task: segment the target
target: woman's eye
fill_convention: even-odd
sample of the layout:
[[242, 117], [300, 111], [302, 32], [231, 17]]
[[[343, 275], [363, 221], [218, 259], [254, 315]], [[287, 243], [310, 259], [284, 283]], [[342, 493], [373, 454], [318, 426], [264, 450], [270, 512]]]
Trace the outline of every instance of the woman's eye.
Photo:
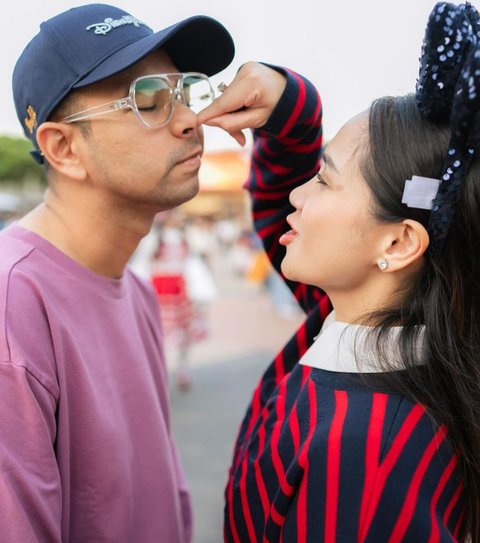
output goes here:
[[322, 185], [327, 186], [327, 184], [319, 171], [316, 175], [317, 179], [317, 182]]

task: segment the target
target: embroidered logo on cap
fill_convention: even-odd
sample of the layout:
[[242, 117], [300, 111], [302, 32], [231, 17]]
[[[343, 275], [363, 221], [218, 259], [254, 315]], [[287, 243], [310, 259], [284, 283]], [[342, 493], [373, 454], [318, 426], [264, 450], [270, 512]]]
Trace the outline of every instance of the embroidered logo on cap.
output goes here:
[[149, 28], [146, 24], [134, 17], [130, 15], [125, 15], [119, 19], [105, 18], [103, 22], [99, 23], [95, 23], [86, 27], [87, 31], [94, 29], [94, 33], [98, 35], [105, 35], [113, 29], [121, 26], [128, 25], [134, 25], [136, 28], [142, 25]]
[[32, 134], [37, 126], [37, 115], [33, 107], [34, 106], [29, 105], [27, 108], [27, 115], [29, 116], [24, 119], [25, 124], [30, 133], [31, 134]]

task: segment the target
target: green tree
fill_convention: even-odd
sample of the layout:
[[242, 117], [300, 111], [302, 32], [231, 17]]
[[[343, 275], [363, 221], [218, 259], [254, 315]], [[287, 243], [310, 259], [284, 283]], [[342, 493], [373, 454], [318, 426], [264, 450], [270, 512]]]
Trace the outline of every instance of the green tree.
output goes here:
[[25, 139], [6, 136], [0, 136], [0, 183], [18, 184], [21, 185], [28, 181], [37, 180], [44, 185], [45, 180], [43, 168], [37, 164], [30, 154], [33, 145]]

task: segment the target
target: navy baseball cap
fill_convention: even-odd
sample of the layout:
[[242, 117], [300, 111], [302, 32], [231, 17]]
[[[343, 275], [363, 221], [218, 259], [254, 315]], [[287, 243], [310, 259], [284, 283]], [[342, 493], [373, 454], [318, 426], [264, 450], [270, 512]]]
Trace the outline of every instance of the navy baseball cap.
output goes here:
[[[198, 71], [210, 76], [226, 68], [232, 60], [235, 52], [232, 38], [226, 29], [218, 21], [206, 16], [194, 16], [156, 32], [135, 17], [116, 7], [103, 4], [90, 4], [68, 10], [42, 23], [39, 32], [29, 43], [17, 61], [13, 74], [13, 96], [18, 117], [26, 135], [37, 148], [36, 133], [38, 126], [47, 120], [54, 110], [72, 89], [84, 87], [113, 75], [134, 64], [156, 49], [162, 47], [167, 51], [179, 71]], [[31, 153], [38, 162], [44, 162], [37, 150]]]

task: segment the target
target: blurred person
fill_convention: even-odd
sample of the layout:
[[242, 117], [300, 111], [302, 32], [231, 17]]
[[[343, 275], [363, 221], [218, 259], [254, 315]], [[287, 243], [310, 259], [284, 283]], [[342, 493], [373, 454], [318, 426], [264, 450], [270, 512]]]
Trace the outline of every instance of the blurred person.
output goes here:
[[186, 240], [193, 254], [197, 255], [203, 259], [206, 264], [210, 267], [212, 266], [212, 258], [215, 248], [215, 239], [211, 222], [206, 217], [192, 217], [188, 222], [185, 229], [185, 234]]
[[234, 271], [237, 275], [244, 278], [249, 268], [252, 266], [253, 258], [249, 232], [241, 231], [231, 250], [230, 261]]
[[256, 128], [253, 161], [248, 187], [252, 193], [255, 224], [273, 264], [284, 277], [308, 318], [276, 358], [258, 383], [239, 431], [225, 493], [225, 541], [374, 542], [480, 541], [480, 268], [480, 122], [480, 18], [472, 5], [437, 4], [431, 14], [426, 33], [416, 94], [378, 99], [369, 108], [346, 123], [322, 153], [322, 106], [316, 91], [306, 79], [288, 70], [247, 62], [220, 98], [198, 116], [201, 122], [224, 129], [244, 144], [243, 128]]
[[218, 289], [214, 274], [212, 270], [201, 256], [190, 251], [186, 263], [185, 274], [187, 291], [192, 302], [196, 325], [196, 331], [195, 335], [197, 339], [205, 339], [209, 334], [209, 323], [208, 310], [211, 305], [218, 297]]
[[258, 288], [262, 288], [266, 287], [268, 278], [271, 271], [271, 264], [269, 259], [263, 248], [261, 239], [254, 233], [249, 234], [249, 242], [251, 254], [251, 261], [246, 271], [245, 277], [250, 283], [254, 284]]
[[155, 289], [160, 306], [160, 311], [163, 330], [167, 346], [167, 354], [172, 353], [175, 357], [175, 369], [177, 386], [182, 391], [188, 391], [192, 383], [190, 371], [190, 359], [192, 346], [207, 337], [207, 330], [205, 306], [215, 298], [216, 293], [209, 269], [201, 258], [192, 253], [186, 241], [182, 225], [170, 218], [163, 224], [157, 253], [152, 266], [151, 280]]
[[187, 370], [190, 351], [192, 320], [193, 316], [191, 302], [186, 288], [185, 269], [188, 256], [188, 246], [180, 229], [167, 224], [163, 226], [157, 254], [152, 267], [151, 279], [156, 292], [159, 303], [163, 331], [169, 347], [175, 349], [177, 357], [177, 384], [181, 390], [188, 390], [192, 384]]
[[46, 21], [22, 53], [13, 72], [13, 89], [18, 118], [34, 147], [33, 156], [45, 166], [48, 185], [42, 204], [0, 234], [2, 325], [0, 380], [0, 540], [7, 542], [126, 542], [185, 543], [192, 540], [191, 501], [172, 435], [163, 341], [157, 303], [153, 288], [124, 267], [141, 239], [147, 234], [157, 213], [185, 202], [196, 194], [204, 139], [195, 114], [214, 98], [208, 77], [229, 65], [234, 53], [232, 38], [218, 21], [203, 16], [190, 18], [155, 33], [138, 19], [115, 6], [92, 4], [70, 9]]
[[229, 255], [235, 243], [238, 239], [240, 234], [240, 229], [234, 217], [230, 217], [226, 216], [221, 218], [216, 222], [215, 229], [215, 234], [218, 241], [219, 248], [224, 254]]

